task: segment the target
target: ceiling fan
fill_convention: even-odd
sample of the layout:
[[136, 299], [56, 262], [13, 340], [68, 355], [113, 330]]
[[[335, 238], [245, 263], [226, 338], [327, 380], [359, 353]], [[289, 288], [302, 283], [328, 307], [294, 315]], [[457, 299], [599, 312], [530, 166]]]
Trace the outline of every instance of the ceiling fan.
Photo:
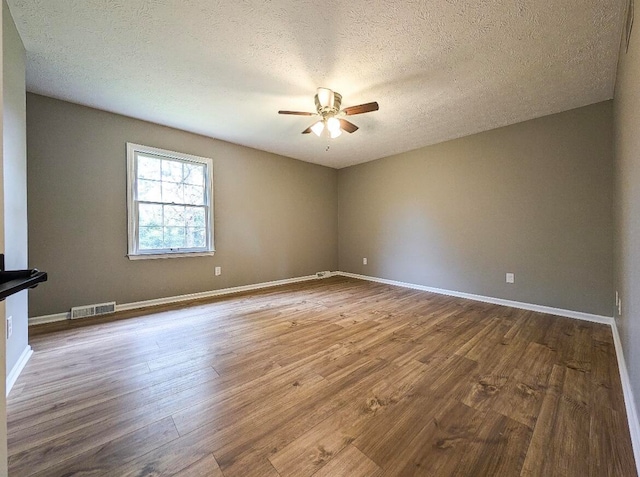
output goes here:
[[317, 111], [316, 113], [296, 111], [290, 111], [282, 110], [277, 112], [281, 114], [306, 116], [320, 116], [319, 120], [311, 126], [304, 130], [301, 134], [306, 134], [313, 132], [319, 137], [326, 128], [331, 138], [335, 138], [341, 135], [343, 130], [353, 134], [359, 127], [342, 117], [370, 112], [379, 110], [379, 106], [377, 102], [372, 102], [340, 109], [342, 100], [342, 95], [327, 88], [318, 88], [314, 98]]

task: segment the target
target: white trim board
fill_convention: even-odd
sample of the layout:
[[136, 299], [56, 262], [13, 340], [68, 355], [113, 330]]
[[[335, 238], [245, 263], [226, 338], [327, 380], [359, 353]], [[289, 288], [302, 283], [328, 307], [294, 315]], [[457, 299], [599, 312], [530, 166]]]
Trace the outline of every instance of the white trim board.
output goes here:
[[[581, 312], [508, 300], [471, 294], [392, 280], [338, 271], [327, 274], [321, 278], [337, 275], [419, 290], [461, 298], [555, 315], [611, 325], [615, 322], [613, 318]], [[231, 294], [294, 283], [318, 279], [317, 275], [306, 276], [214, 290], [189, 294], [161, 298], [116, 305], [116, 312], [144, 308], [161, 305]], [[29, 326], [67, 320], [71, 318], [69, 312], [39, 316], [29, 318]]]
[[628, 420], [629, 428], [638, 475], [640, 476], [640, 422], [629, 377], [623, 352], [620, 336], [615, 321], [611, 326], [622, 386], [626, 411]]
[[[115, 312], [125, 311], [181, 302], [232, 294], [289, 284], [325, 278], [332, 275], [331, 274], [320, 277], [316, 275], [312, 275], [246, 285], [215, 290], [175, 296], [141, 301], [116, 305]], [[29, 318], [29, 326], [37, 325], [68, 320], [70, 319], [70, 312], [59, 313], [34, 317]]]
[[18, 360], [14, 366], [8, 374], [6, 378], [6, 396], [8, 396], [11, 390], [28, 361], [32, 355], [33, 351], [31, 347], [27, 345]]
[[471, 294], [462, 292], [431, 287], [403, 282], [380, 278], [338, 271], [334, 275], [344, 276], [364, 280], [424, 291], [476, 301], [511, 307], [582, 320], [610, 325], [614, 323], [613, 317], [604, 316], [546, 306], [526, 303], [497, 298]]
[[148, 300], [119, 305], [116, 305], [116, 312], [150, 307], [160, 305], [205, 298], [220, 296], [255, 290], [283, 285], [312, 280], [319, 279], [316, 275], [310, 275], [308, 276], [298, 277], [254, 284], [196, 293], [164, 298]]

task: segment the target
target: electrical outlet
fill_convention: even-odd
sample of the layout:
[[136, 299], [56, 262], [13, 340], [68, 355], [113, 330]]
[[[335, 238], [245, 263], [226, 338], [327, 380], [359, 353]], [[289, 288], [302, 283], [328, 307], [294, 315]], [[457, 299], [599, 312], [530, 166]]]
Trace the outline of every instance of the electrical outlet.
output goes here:
[[508, 283], [513, 284], [514, 282], [515, 277], [514, 273], [506, 273], [506, 283]]
[[221, 268], [220, 266], [216, 266], [215, 269], [215, 276], [220, 276], [222, 272], [221, 273]]
[[615, 293], [615, 303], [616, 307], [618, 306], [619, 302], [619, 293], [617, 290]]
[[7, 323], [6, 334], [8, 340], [12, 335], [12, 316], [8, 316], [7, 319]]
[[618, 316], [622, 316], [622, 300], [620, 296], [618, 299], [617, 308], [618, 312]]
[[363, 262], [362, 260], [363, 265], [367, 265], [368, 261], [367, 258], [363, 258]]

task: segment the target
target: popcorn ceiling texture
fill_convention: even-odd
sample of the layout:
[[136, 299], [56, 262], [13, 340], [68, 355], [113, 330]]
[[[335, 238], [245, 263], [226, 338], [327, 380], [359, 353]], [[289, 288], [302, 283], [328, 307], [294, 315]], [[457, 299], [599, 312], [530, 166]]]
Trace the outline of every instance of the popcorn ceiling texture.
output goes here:
[[[338, 168], [612, 98], [625, 0], [563, 0], [553, 1], [511, 0], [353, 1], [269, 0], [255, 1], [169, 0], [7, 0], [27, 50], [27, 87], [30, 91], [210, 136], [287, 156]], [[313, 95], [319, 85], [341, 92], [344, 107], [377, 100], [381, 111], [352, 117], [361, 130], [330, 141], [299, 133], [313, 123], [313, 118], [277, 115], [279, 109], [314, 111]]]

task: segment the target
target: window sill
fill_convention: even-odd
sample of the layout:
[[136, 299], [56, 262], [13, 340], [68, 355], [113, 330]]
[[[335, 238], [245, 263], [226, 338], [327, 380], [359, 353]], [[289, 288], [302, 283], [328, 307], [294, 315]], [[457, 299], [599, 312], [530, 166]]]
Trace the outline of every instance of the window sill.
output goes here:
[[127, 257], [130, 260], [162, 259], [179, 258], [194, 257], [213, 256], [215, 253], [215, 251], [208, 251], [204, 252], [183, 252], [155, 254], [128, 254]]

